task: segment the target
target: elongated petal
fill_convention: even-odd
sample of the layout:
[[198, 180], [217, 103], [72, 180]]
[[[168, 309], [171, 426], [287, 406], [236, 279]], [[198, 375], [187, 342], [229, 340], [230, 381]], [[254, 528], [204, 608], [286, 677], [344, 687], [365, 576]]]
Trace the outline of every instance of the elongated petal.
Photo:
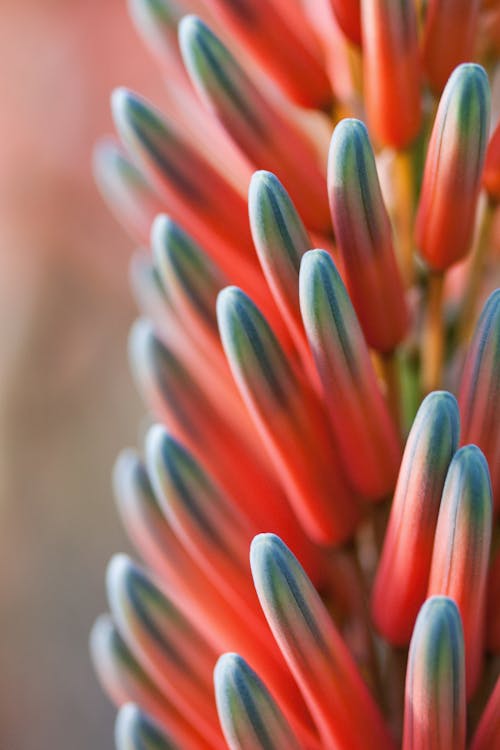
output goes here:
[[319, 403], [307, 385], [299, 382], [268, 324], [252, 301], [237, 287], [228, 287], [220, 293], [217, 306], [218, 319], [223, 345], [235, 379], [273, 460], [297, 514], [311, 537], [321, 543], [339, 542], [351, 534], [357, 521], [357, 511], [347, 491], [329, 440]]
[[495, 654], [500, 654], [500, 555], [500, 547], [498, 547], [492, 559], [488, 576], [487, 593], [487, 622], [486, 641], [487, 649]]
[[372, 599], [372, 614], [377, 627], [385, 638], [398, 645], [406, 645], [409, 641], [418, 612], [426, 597], [435, 533], [442, 493], [449, 465], [458, 446], [459, 434], [459, 416], [457, 402], [449, 392], [435, 392], [427, 396], [420, 407], [408, 437], [385, 535], [382, 553], [373, 588]]
[[147, 243], [152, 223], [156, 215], [164, 209], [164, 204], [142, 174], [134, 165], [117, 143], [110, 138], [99, 142], [94, 151], [93, 164], [94, 177], [101, 193], [106, 202], [115, 216], [127, 229], [134, 240]]
[[214, 673], [216, 698], [219, 717], [226, 741], [230, 750], [294, 750], [300, 750], [300, 745], [273, 698], [259, 677], [239, 655], [228, 652], [219, 658]]
[[364, 750], [369, 747], [393, 748], [394, 744], [385, 726], [381, 715], [358, 672], [357, 668], [319, 596], [296, 559], [279, 538], [271, 534], [261, 534], [254, 539], [251, 549], [251, 567], [258, 596], [271, 629], [308, 704], [318, 727], [325, 747], [346, 748]]
[[332, 217], [338, 246], [342, 255], [349, 292], [369, 346], [383, 352], [391, 352], [403, 338], [408, 326], [408, 312], [405, 300], [402, 281], [394, 254], [391, 225], [382, 197], [373, 153], [364, 124], [356, 119], [345, 119], [338, 124], [333, 133], [328, 162], [328, 187]]
[[496, 680], [496, 684], [480, 720], [471, 744], [471, 750], [490, 750], [500, 746], [500, 677]]
[[497, 512], [500, 507], [500, 431], [498, 427], [500, 423], [500, 395], [499, 391], [500, 373], [500, 290], [495, 290], [486, 302], [469, 348], [460, 384], [459, 401], [462, 419], [462, 441], [478, 445], [485, 454], [490, 468], [495, 508]]
[[120, 632], [129, 647], [145, 670], [151, 675], [162, 691], [186, 718], [217, 747], [222, 747], [215, 710], [211, 698], [211, 674], [216, 661], [216, 654], [204, 638], [160, 591], [144, 571], [123, 555], [113, 558], [108, 569], [107, 581], [108, 596], [113, 614]]
[[360, 0], [329, 0], [331, 6], [340, 27], [348, 39], [353, 43], [357, 45], [361, 45], [362, 38], [361, 23], [361, 4]]
[[187, 16], [182, 21], [179, 29], [182, 54], [191, 79], [200, 97], [255, 167], [264, 167], [276, 173], [287, 186], [307, 224], [317, 231], [328, 233], [330, 229], [330, 220], [325, 190], [325, 176], [319, 167], [316, 153], [308, 136], [277, 108], [272, 98], [263, 94], [226, 47], [200, 19], [194, 16]]
[[208, 6], [222, 22], [230, 34], [251, 54], [288, 96], [302, 106], [321, 108], [328, 107], [332, 99], [331, 88], [316, 47], [313, 34], [302, 28], [299, 35], [285, 13], [276, 2], [268, 2], [265, 6], [249, 0], [207, 0]]
[[460, 615], [454, 600], [443, 596], [436, 596], [427, 600], [420, 610], [416, 623], [410, 646], [406, 681], [403, 750], [465, 750], [466, 718], [464, 644]]
[[426, 8], [424, 30], [422, 43], [423, 47], [422, 55], [425, 72], [432, 87], [437, 93], [441, 92], [454, 69], [461, 63], [467, 62], [473, 58], [475, 36], [481, 0], [430, 0]]
[[470, 247], [473, 233], [476, 208], [486, 146], [490, 112], [490, 95], [487, 75], [482, 67], [474, 64], [464, 64], [456, 68], [446, 86], [440, 101], [427, 153], [422, 187], [416, 222], [416, 244], [422, 256], [432, 270], [442, 271], [465, 256]]
[[415, 7], [413, 2], [403, 2], [391, 0], [361, 0], [364, 92], [369, 127], [375, 141], [396, 148], [404, 148], [414, 140], [420, 130], [421, 116], [419, 56]]
[[117, 750], [181, 750], [180, 746], [164, 734], [160, 727], [141, 710], [136, 704], [128, 703], [123, 706], [118, 713], [115, 725], [115, 742]]
[[471, 445], [460, 449], [455, 455], [450, 465], [443, 493], [436, 531], [429, 583], [428, 595], [441, 594], [453, 598], [457, 604], [462, 618], [465, 645], [467, 696], [471, 696], [477, 686], [482, 668], [485, 628], [486, 585], [492, 529], [492, 510], [491, 489], [487, 462], [478, 447]]
[[312, 246], [311, 240], [288, 194], [276, 176], [264, 170], [255, 173], [252, 178], [249, 191], [249, 216], [253, 240], [261, 265], [278, 307], [288, 326], [297, 347], [304, 357], [305, 340], [299, 301], [299, 274], [301, 258]]
[[355, 489], [369, 499], [382, 499], [395, 485], [401, 452], [397, 432], [378, 386], [366, 345], [355, 314], [344, 286], [330, 256], [324, 250], [309, 251], [303, 258], [300, 273], [300, 301], [305, 328], [323, 387], [324, 397], [337, 444], [349, 481]]

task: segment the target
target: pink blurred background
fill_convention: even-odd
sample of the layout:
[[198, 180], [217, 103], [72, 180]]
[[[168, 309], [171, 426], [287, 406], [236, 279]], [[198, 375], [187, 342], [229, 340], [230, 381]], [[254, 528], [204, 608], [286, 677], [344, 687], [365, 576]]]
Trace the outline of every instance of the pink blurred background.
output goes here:
[[110, 553], [127, 548], [111, 498], [110, 475], [113, 461], [120, 447], [135, 443], [141, 408], [129, 377], [126, 358], [126, 332], [134, 314], [126, 273], [132, 244], [109, 215], [94, 187], [90, 169], [92, 145], [98, 136], [111, 130], [108, 102], [112, 86], [126, 84], [161, 102], [161, 80], [134, 32], [126, 13], [125, 0], [3, 0], [0, 12], [0, 337], [0, 591], [0, 747], [4, 750], [111, 748], [113, 712], [94, 679], [88, 656], [88, 633], [95, 616], [105, 608], [104, 571]]

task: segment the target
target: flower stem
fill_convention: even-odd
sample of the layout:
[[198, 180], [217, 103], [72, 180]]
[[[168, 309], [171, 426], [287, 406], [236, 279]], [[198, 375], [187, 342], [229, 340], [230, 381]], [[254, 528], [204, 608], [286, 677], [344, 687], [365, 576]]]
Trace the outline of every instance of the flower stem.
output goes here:
[[400, 266], [406, 286], [410, 287], [414, 281], [413, 234], [414, 202], [414, 178], [413, 149], [409, 148], [395, 152], [394, 173], [396, 192], [396, 200], [395, 215], [398, 232], [398, 246]]
[[428, 393], [437, 389], [441, 386], [444, 357], [444, 337], [443, 304], [444, 272], [431, 272], [429, 275], [427, 308], [424, 322], [422, 360], [422, 384], [424, 392]]
[[399, 430], [401, 426], [401, 389], [399, 363], [396, 352], [380, 353], [377, 355], [379, 371], [385, 385], [385, 395], [387, 403], [396, 425], [397, 425]]

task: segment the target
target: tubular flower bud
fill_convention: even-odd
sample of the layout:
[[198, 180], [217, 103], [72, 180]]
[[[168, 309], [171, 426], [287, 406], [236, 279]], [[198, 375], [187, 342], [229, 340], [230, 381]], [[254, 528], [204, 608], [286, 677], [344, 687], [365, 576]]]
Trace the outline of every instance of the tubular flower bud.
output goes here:
[[132, 237], [139, 242], [147, 242], [153, 220], [158, 213], [162, 211], [163, 204], [157, 195], [140, 172], [129, 159], [121, 147], [111, 139], [107, 139], [100, 142], [95, 149], [93, 166], [94, 176], [101, 193], [108, 205], [119, 221], [123, 222]]
[[348, 289], [369, 346], [381, 352], [390, 352], [402, 341], [408, 326], [408, 314], [401, 277], [394, 254], [391, 225], [382, 197], [373, 153], [365, 126], [360, 121], [353, 119], [344, 119], [335, 128], [331, 141], [328, 164], [328, 187], [332, 217], [336, 238], [344, 265]]
[[215, 36], [208, 26], [194, 15], [183, 18], [179, 28], [181, 50], [191, 79], [202, 100], [218, 119], [226, 131], [256, 167], [265, 167], [274, 172], [285, 183], [307, 224], [317, 231], [328, 233], [330, 229], [330, 220], [325, 191], [325, 178], [317, 163], [317, 157], [312, 145], [305, 133], [300, 131], [258, 88], [220, 40]]
[[449, 750], [465, 750], [466, 720], [464, 643], [459, 611], [453, 600], [443, 596], [434, 596], [427, 600], [421, 609], [417, 619], [410, 646], [406, 679], [404, 725], [403, 750]]
[[[329, 434], [315, 393], [299, 381], [266, 321], [248, 296], [235, 287], [228, 287], [220, 293], [217, 309], [222, 342], [236, 382], [274, 463], [297, 514], [312, 539], [325, 544], [337, 543], [351, 536], [359, 518], [356, 506], [338, 469], [338, 462], [329, 439]], [[337, 499], [333, 505], [330, 500], [333, 494]]]
[[[367, 499], [380, 500], [394, 487], [401, 453], [397, 432], [379, 388], [364, 339], [345, 288], [331, 258], [325, 251], [313, 250], [304, 255], [300, 275], [300, 298], [304, 324], [323, 389], [323, 393], [335, 438], [349, 481], [355, 489]], [[359, 451], [363, 454], [363, 472], [359, 471]]]
[[205, 698], [205, 692], [210, 687], [212, 671], [217, 658], [215, 652], [196, 629], [162, 593], [145, 573], [124, 555], [113, 558], [108, 568], [107, 585], [110, 607], [120, 633], [137, 660], [171, 702], [216, 747], [223, 747], [216, 714]]
[[361, 29], [361, 13], [360, 0], [329, 0], [331, 6], [340, 27], [348, 39], [354, 44], [361, 45], [362, 36]]
[[499, 385], [500, 373], [500, 290], [496, 290], [488, 299], [484, 307], [471, 342], [460, 383], [459, 400], [462, 422], [462, 441], [478, 445], [487, 457], [490, 470], [495, 508], [497, 512], [500, 506], [500, 436], [498, 428], [500, 421]]
[[[164, 734], [158, 725], [134, 704], [128, 703], [122, 707], [117, 716], [115, 727], [115, 742], [117, 750], [181, 750], [180, 746]], [[185, 750], [190, 750], [194, 747], [193, 743], [184, 745]]]
[[364, 93], [369, 129], [376, 142], [399, 149], [407, 147], [419, 133], [421, 120], [420, 78], [417, 24], [414, 3], [398, 0], [361, 0]]
[[435, 120], [426, 159], [421, 193], [416, 222], [416, 244], [423, 258], [433, 271], [443, 271], [466, 255], [471, 245], [477, 203], [487, 139], [490, 110], [490, 97], [488, 80], [483, 67], [473, 64], [464, 64], [456, 68], [449, 80], [442, 95]]
[[481, 674], [485, 633], [486, 586], [492, 529], [492, 512], [491, 489], [487, 463], [481, 451], [472, 445], [460, 449], [453, 458], [446, 479], [436, 531], [429, 583], [428, 595], [441, 594], [453, 598], [459, 608], [463, 624], [465, 648], [467, 696], [472, 696]]
[[318, 51], [314, 36], [306, 27], [294, 25], [285, 9], [289, 10], [288, 2], [281, 9], [279, 2], [269, 2], [264, 6], [248, 0], [207, 0], [207, 5], [247, 52], [256, 59], [261, 67], [272, 76], [278, 85], [292, 100], [305, 107], [327, 108], [330, 104], [332, 99], [331, 87]]
[[273, 698], [258, 676], [238, 654], [226, 653], [219, 658], [214, 671], [215, 694], [220, 721], [228, 747], [232, 750], [280, 750], [284, 748], [291, 750], [300, 750], [301, 746]]
[[[454, 69], [461, 63], [467, 62], [472, 59], [474, 42], [479, 14], [481, 0], [430, 0], [426, 10], [423, 37], [423, 63], [426, 75], [432, 87], [436, 92], [440, 93]], [[442, 39], [446, 39], [445, 45]]]
[[140, 703], [144, 710], [163, 726], [168, 727], [170, 732], [187, 750], [204, 750], [206, 746], [201, 736], [168, 700], [136, 661], [114, 625], [110, 617], [103, 615], [96, 622], [92, 630], [90, 640], [90, 649], [96, 671], [103, 687], [118, 708], [131, 701]]
[[317, 725], [325, 747], [335, 747], [361, 750], [371, 746], [382, 749], [395, 747], [382, 718], [347, 648], [343, 642], [319, 596], [296, 559], [279, 538], [272, 534], [261, 534], [254, 539], [251, 549], [251, 567], [258, 596], [266, 618], [291, 671], [307, 702]]
[[397, 645], [405, 645], [409, 643], [418, 612], [426, 597], [435, 533], [442, 493], [449, 465], [458, 446], [459, 434], [459, 419], [458, 408], [455, 398], [448, 392], [432, 392], [422, 403], [408, 437], [392, 505], [382, 553], [372, 593], [372, 614], [378, 629], [388, 640]]

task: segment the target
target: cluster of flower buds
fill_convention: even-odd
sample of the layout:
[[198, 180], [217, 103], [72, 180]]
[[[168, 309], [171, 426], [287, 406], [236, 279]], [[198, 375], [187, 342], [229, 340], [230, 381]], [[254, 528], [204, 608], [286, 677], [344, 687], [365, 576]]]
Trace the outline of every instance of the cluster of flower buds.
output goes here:
[[496, 68], [500, 55], [500, 2], [490, 0], [129, 0], [131, 16], [166, 77], [163, 112], [125, 88], [113, 93], [112, 108], [119, 140], [107, 139], [96, 148], [95, 177], [111, 209], [142, 247], [132, 261], [132, 286], [142, 314], [130, 336], [131, 368], [151, 418], [142, 452], [124, 451], [114, 471], [120, 517], [143, 563], [120, 554], [110, 562], [107, 579], [110, 615], [103, 615], [92, 630], [91, 649], [99, 679], [119, 710], [116, 728], [117, 750], [458, 750], [500, 749], [500, 302], [499, 275], [500, 127], [494, 128]]

